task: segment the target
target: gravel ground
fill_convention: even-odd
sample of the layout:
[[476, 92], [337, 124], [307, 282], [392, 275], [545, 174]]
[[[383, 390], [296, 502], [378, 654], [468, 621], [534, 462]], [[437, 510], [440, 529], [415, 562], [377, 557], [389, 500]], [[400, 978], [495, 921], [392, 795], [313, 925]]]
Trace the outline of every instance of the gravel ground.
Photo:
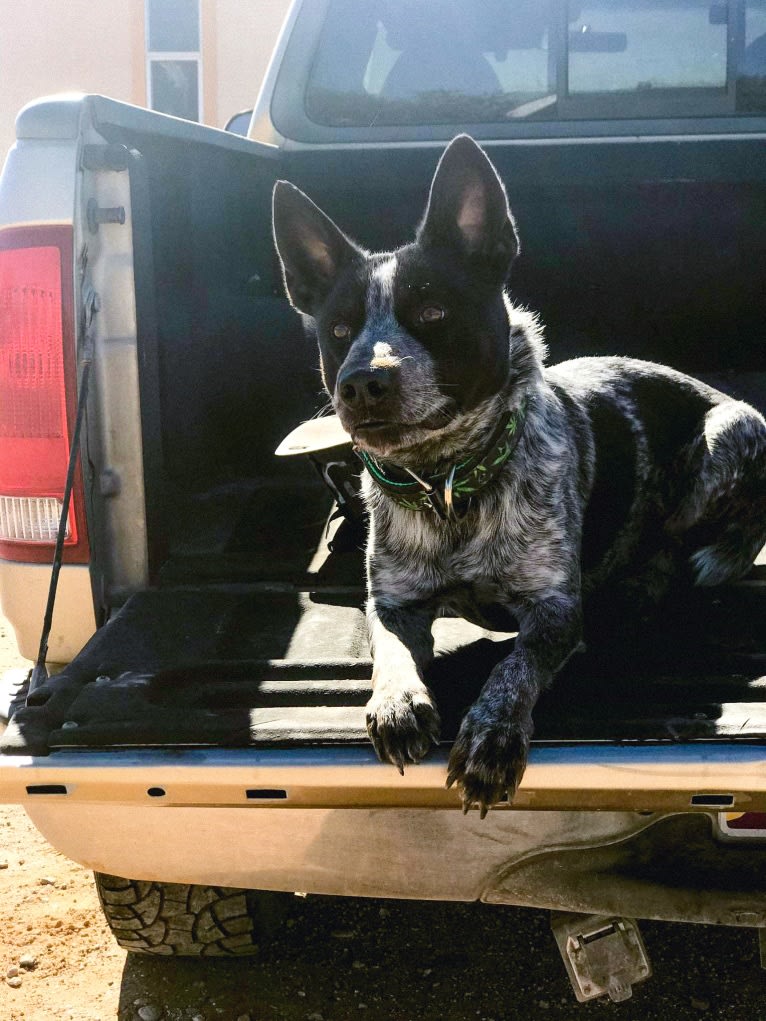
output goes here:
[[[766, 1021], [766, 974], [759, 969], [756, 937], [752, 931], [650, 923], [641, 926], [655, 974], [626, 1004], [576, 1004], [543, 912], [489, 906], [327, 898], [295, 898], [294, 910], [275, 939], [263, 945], [257, 957], [227, 961], [175, 960], [128, 955], [115, 944], [102, 918], [90, 874], [51, 849], [34, 829], [21, 808], [0, 806], [0, 887], [4, 918], [0, 930], [0, 1021], [352, 1021], [569, 1021], [611, 1017], [618, 1021], [660, 1021], [714, 1018], [730, 1021]], [[6, 627], [0, 619], [0, 670], [19, 664]]]

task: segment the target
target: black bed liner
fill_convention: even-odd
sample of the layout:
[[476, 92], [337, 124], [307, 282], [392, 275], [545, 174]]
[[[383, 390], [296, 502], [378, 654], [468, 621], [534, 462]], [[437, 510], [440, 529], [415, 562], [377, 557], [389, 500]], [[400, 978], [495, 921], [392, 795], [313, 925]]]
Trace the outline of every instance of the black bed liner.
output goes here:
[[[2, 751], [13, 754], [43, 754], [57, 748], [216, 746], [233, 747], [352, 743], [366, 742], [364, 706], [370, 694], [371, 663], [366, 642], [361, 586], [318, 581], [317, 573], [298, 584], [268, 581], [235, 585], [160, 588], [135, 594], [65, 670], [33, 694], [30, 706], [19, 708], [3, 739]], [[626, 642], [622, 633], [610, 647], [607, 634], [596, 650], [574, 658], [537, 706], [535, 740], [543, 742], [658, 741], [766, 739], [766, 578], [761, 567], [746, 582], [725, 589], [702, 591], [636, 641]], [[513, 638], [450, 619], [436, 622], [438, 655], [428, 678], [443, 718], [443, 741], [453, 740], [465, 709], [476, 697], [492, 665], [509, 652]]]

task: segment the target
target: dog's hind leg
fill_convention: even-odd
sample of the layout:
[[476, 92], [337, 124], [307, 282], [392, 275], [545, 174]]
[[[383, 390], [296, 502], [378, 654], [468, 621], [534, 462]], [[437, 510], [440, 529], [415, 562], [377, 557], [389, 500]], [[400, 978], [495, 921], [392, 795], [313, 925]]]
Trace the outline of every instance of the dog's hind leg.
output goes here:
[[687, 554], [694, 585], [713, 586], [736, 580], [749, 571], [759, 551], [766, 542], [766, 421], [755, 409], [742, 402], [730, 400], [716, 405], [706, 414], [702, 433], [689, 449], [681, 470], [683, 477], [681, 481], [686, 493], [666, 526], [668, 533], [681, 539]]

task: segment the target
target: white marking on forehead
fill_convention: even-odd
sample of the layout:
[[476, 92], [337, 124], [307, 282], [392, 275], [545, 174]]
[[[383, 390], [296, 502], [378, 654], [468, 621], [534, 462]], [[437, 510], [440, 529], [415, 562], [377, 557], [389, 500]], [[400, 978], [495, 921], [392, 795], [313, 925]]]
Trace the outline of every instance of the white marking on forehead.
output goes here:
[[373, 267], [370, 274], [366, 306], [368, 317], [375, 317], [392, 314], [393, 294], [393, 287], [397, 266], [397, 260], [395, 255], [387, 258]]
[[401, 359], [397, 356], [392, 347], [388, 342], [376, 342], [373, 347], [373, 358], [370, 364], [372, 368], [392, 368], [397, 367], [400, 363]]

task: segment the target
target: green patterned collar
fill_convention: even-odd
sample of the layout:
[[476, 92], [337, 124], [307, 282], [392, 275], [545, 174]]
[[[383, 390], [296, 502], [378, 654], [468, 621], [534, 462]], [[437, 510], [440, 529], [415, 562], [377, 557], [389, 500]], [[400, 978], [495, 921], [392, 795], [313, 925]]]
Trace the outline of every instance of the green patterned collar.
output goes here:
[[522, 434], [527, 410], [527, 400], [525, 396], [517, 410], [504, 413], [492, 434], [483, 453], [473, 456], [442, 471], [425, 477], [391, 464], [385, 464], [363, 450], [356, 451], [375, 483], [388, 497], [401, 506], [413, 511], [433, 510], [442, 520], [463, 516], [473, 495], [482, 489], [497, 476], [514, 452]]

